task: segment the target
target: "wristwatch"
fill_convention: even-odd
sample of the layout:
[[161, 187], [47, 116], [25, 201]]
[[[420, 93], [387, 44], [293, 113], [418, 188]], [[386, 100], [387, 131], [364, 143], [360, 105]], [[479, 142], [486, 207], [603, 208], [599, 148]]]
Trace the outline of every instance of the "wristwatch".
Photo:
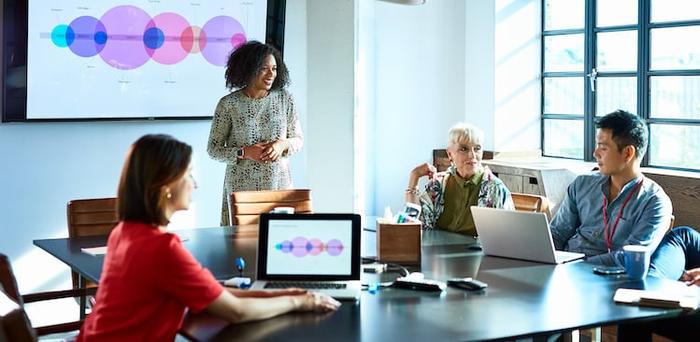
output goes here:
[[235, 152], [237, 158], [242, 159], [244, 158], [244, 148], [238, 148]]

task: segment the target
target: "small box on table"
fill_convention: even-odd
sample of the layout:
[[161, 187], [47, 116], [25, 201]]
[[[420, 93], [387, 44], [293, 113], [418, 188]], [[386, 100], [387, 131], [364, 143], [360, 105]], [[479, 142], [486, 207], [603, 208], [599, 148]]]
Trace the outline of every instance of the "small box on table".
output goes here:
[[405, 265], [420, 265], [421, 261], [421, 228], [422, 222], [398, 223], [390, 222], [383, 219], [377, 219], [377, 235], [376, 241], [377, 249], [377, 257], [379, 261], [395, 263]]

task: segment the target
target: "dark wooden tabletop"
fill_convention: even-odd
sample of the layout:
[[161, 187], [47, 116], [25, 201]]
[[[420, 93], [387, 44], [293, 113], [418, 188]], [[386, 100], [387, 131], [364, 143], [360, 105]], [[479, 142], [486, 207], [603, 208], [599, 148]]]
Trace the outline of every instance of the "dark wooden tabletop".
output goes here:
[[[681, 314], [680, 310], [657, 309], [614, 304], [612, 298], [616, 288], [679, 289], [685, 287], [682, 283], [651, 278], [638, 282], [628, 281], [625, 275], [602, 276], [592, 273], [592, 265], [582, 262], [555, 266], [510, 259], [484, 256], [482, 252], [469, 249], [475, 242], [472, 238], [441, 231], [424, 231], [420, 271], [428, 278], [445, 281], [450, 278], [472, 276], [488, 284], [487, 290], [472, 292], [451, 288], [439, 294], [391, 288], [383, 288], [374, 294], [364, 291], [359, 302], [345, 302], [337, 312], [329, 314], [294, 313], [259, 322], [231, 325], [206, 313], [188, 314], [182, 331], [203, 340], [251, 340], [255, 339], [304, 340], [326, 339], [343, 340], [483, 340], [508, 339], [559, 332], [626, 321], [667, 317]], [[255, 273], [257, 238], [254, 228], [217, 227], [176, 231], [189, 251], [220, 280], [238, 275], [232, 261], [239, 256], [245, 257], [248, 265], [243, 275], [253, 277]], [[105, 246], [107, 237], [83, 237], [85, 238], [35, 240], [34, 244], [53, 255], [87, 278], [98, 282], [104, 256], [94, 256], [81, 252], [82, 247]], [[375, 232], [363, 231], [363, 256], [375, 255]], [[395, 273], [371, 274], [362, 274], [363, 283], [390, 281], [399, 275]]]

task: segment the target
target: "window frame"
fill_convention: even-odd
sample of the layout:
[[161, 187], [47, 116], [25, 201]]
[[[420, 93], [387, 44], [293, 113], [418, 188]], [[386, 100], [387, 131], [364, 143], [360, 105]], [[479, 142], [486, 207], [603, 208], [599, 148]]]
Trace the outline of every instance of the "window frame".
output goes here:
[[[589, 161], [594, 161], [593, 154], [595, 144], [596, 94], [592, 91], [589, 76], [596, 65], [597, 33], [637, 30], [637, 71], [597, 71], [597, 77], [636, 77], [637, 90], [636, 113], [647, 122], [651, 146], [651, 125], [659, 124], [700, 127], [700, 119], [651, 118], [650, 113], [650, 102], [651, 98], [650, 87], [651, 78], [657, 76], [700, 76], [700, 69], [651, 70], [651, 45], [650, 38], [652, 29], [689, 26], [700, 26], [700, 19], [651, 23], [651, 0], [637, 0], [638, 19], [636, 24], [596, 28], [596, 0], [584, 0], [584, 27], [576, 29], [545, 30], [545, 0], [540, 0], [541, 16], [541, 38], [540, 83], [541, 88], [540, 109], [540, 146], [543, 156], [557, 158]], [[546, 57], [545, 52], [545, 37], [584, 33], [584, 72], [545, 72]], [[565, 113], [545, 113], [545, 82], [548, 77], [583, 77], [584, 89], [583, 115], [576, 115]], [[583, 136], [583, 156], [576, 158], [545, 154], [545, 122], [552, 119], [561, 120], [582, 120], [584, 129]], [[700, 169], [663, 165], [654, 165], [650, 160], [650, 154], [648, 151], [640, 163], [644, 167], [654, 167], [666, 169], [700, 172]]]

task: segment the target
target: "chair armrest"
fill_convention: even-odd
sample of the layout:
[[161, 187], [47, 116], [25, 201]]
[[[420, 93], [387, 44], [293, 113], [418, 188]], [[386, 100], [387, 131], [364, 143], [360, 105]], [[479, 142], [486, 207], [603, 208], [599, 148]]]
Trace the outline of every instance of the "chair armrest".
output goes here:
[[[92, 288], [85, 288], [55, 291], [51, 291], [27, 294], [21, 296], [24, 302], [25, 303], [29, 303], [66, 298], [70, 298], [94, 295], [97, 290], [96, 286]], [[36, 334], [40, 336], [57, 333], [62, 333], [79, 330], [83, 322], [79, 320], [80, 321], [75, 321], [56, 324], [39, 327], [35, 327]]]
[[73, 321], [75, 322], [70, 322], [51, 325], [40, 327], [36, 327], [34, 328], [38, 336], [42, 336], [50, 334], [70, 332], [71, 331], [78, 331], [82, 325], [83, 321]]
[[42, 292], [38, 293], [34, 293], [22, 295], [22, 299], [24, 303], [29, 303], [47, 300], [76, 297], [95, 295], [97, 287], [92, 288], [86, 288], [66, 290], [54, 291]]

